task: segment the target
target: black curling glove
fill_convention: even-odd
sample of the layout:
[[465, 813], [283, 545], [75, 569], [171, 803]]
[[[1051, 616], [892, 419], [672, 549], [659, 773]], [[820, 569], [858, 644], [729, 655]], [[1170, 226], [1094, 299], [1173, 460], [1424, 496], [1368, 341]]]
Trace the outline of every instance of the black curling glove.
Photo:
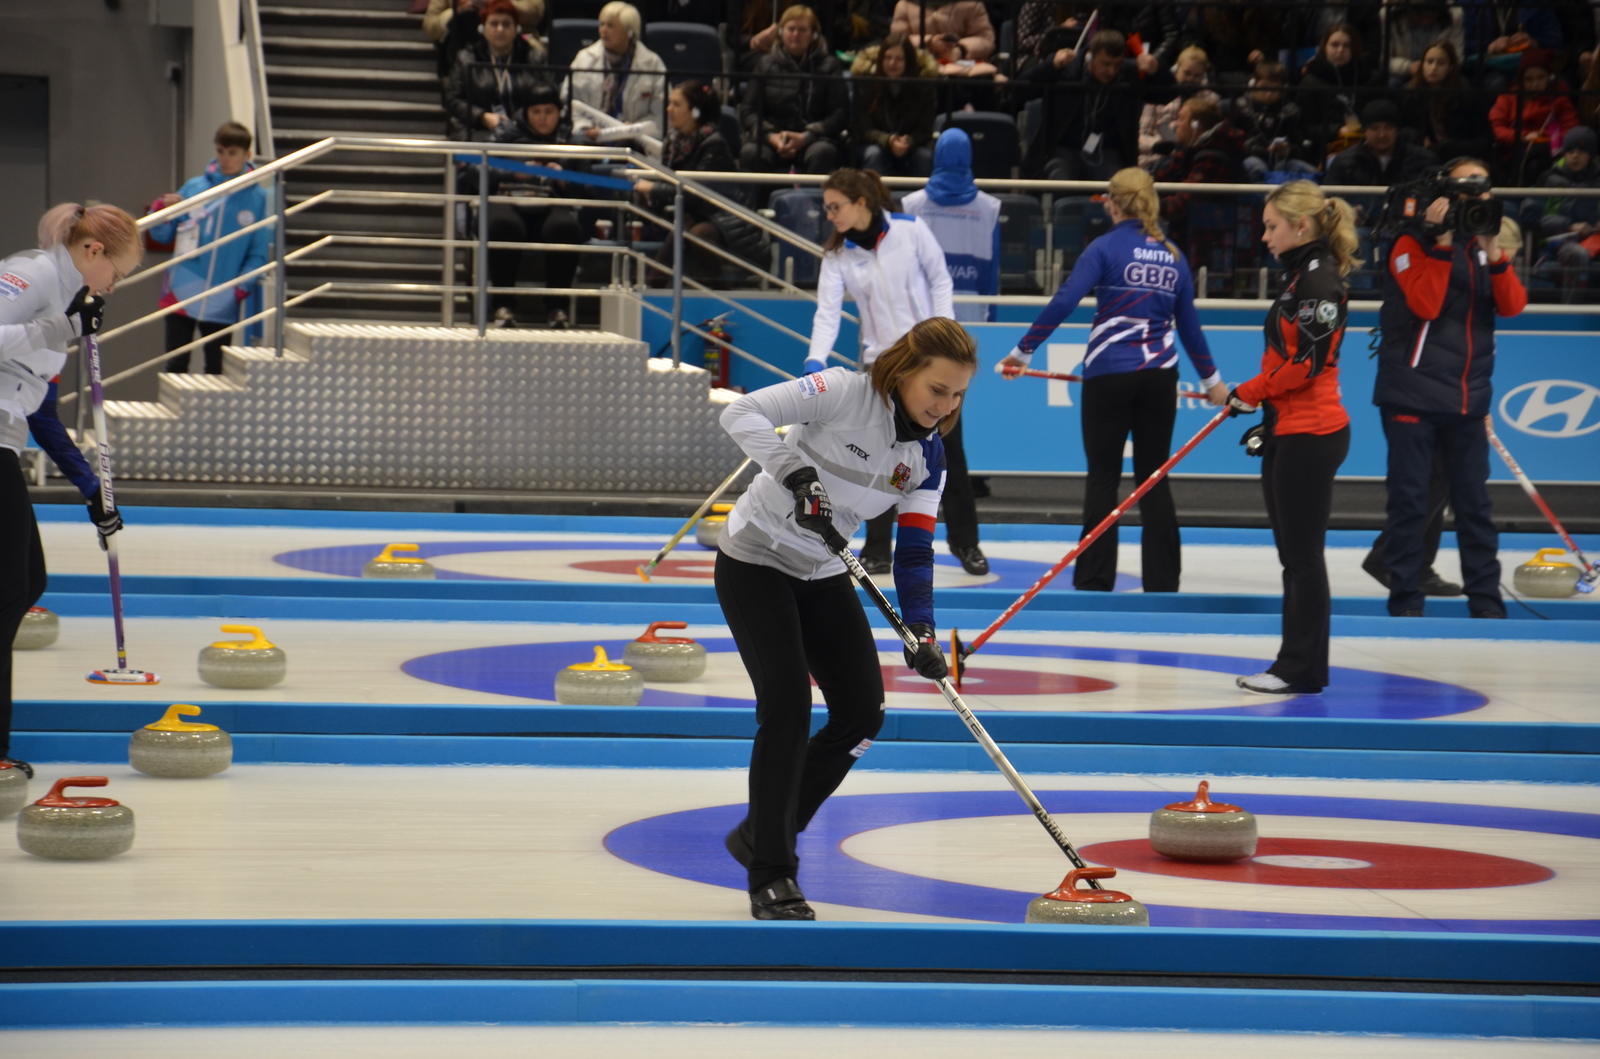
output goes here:
[[1253, 426], [1240, 437], [1239, 444], [1243, 446], [1247, 455], [1253, 457], [1261, 457], [1267, 440], [1266, 424], [1260, 423]]
[[1228, 394], [1225, 405], [1230, 418], [1243, 414], [1254, 414], [1258, 409], [1257, 405], [1252, 405], [1237, 396], [1237, 389], [1232, 389]]
[[808, 466], [792, 472], [781, 483], [790, 490], [795, 500], [795, 519], [798, 526], [819, 535], [830, 550], [837, 552], [846, 547], [848, 543], [833, 525], [831, 504], [815, 469]]
[[125, 526], [119, 509], [113, 508], [109, 511], [104, 507], [103, 490], [98, 488], [87, 503], [90, 520], [95, 524], [99, 537], [100, 546], [104, 552], [107, 546], [106, 541]]
[[90, 294], [86, 284], [78, 292], [65, 311], [65, 315], [70, 319], [76, 317], [77, 327], [79, 336], [98, 334], [103, 322], [104, 299]]
[[936, 641], [934, 628], [924, 623], [916, 623], [909, 626], [911, 631], [919, 642], [917, 649], [904, 646], [903, 651], [908, 667], [914, 670], [921, 676], [932, 681], [939, 681], [948, 677], [948, 667], [940, 646]]

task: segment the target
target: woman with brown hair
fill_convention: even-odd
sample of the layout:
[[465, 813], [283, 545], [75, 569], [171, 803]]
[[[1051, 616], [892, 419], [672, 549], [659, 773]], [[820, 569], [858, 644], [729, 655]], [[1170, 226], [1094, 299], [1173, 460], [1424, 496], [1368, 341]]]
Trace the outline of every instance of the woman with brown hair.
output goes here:
[[[850, 70], [858, 85], [857, 134], [863, 146], [862, 167], [887, 176], [930, 176], [933, 168], [933, 127], [937, 102], [931, 80], [939, 71], [932, 55], [913, 46], [903, 33], [891, 33], [881, 44], [868, 47], [859, 53]], [[860, 81], [867, 77], [893, 80]]]
[[1449, 41], [1439, 40], [1427, 47], [1401, 98], [1402, 127], [1418, 131], [1420, 144], [1442, 159], [1468, 154], [1487, 154], [1489, 142], [1486, 127], [1486, 101], [1480, 92], [1468, 85], [1462, 75], [1459, 53]]
[[[977, 363], [975, 342], [958, 323], [939, 316], [918, 323], [877, 358], [866, 375], [835, 367], [741, 396], [722, 414], [721, 424], [762, 469], [732, 511], [720, 540], [715, 571], [717, 597], [755, 690], [758, 730], [752, 750], [747, 817], [726, 836], [726, 849], [747, 871], [754, 919], [815, 919], [797, 883], [796, 837], [870, 745], [883, 721], [883, 683], [876, 641], [849, 575], [836, 555], [863, 520], [900, 505], [895, 581], [901, 614], [923, 644], [905, 652], [907, 665], [931, 681], [946, 676], [946, 664], [935, 639], [932, 590], [933, 532], [944, 479], [943, 435], [954, 427]], [[829, 720], [813, 737], [811, 733], [812, 677], [827, 704]], [[775, 427], [791, 426], [781, 439]]]

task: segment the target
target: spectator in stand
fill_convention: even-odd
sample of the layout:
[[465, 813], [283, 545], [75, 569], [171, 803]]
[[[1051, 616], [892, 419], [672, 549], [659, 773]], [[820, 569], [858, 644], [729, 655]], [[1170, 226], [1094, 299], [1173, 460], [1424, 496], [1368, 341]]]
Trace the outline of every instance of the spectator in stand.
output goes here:
[[[1587, 65], [1586, 73], [1575, 96], [1575, 109], [1581, 123], [1592, 128], [1600, 128], [1600, 62], [1595, 62], [1591, 60]], [[1596, 7], [1596, 18], [1600, 20], [1600, 6]]]
[[983, 3], [973, 0], [898, 0], [894, 9], [890, 32], [904, 35], [914, 47], [929, 51], [939, 61], [940, 73], [949, 76], [992, 76], [996, 70], [987, 60], [995, 52], [996, 34]]
[[1519, 3], [1502, 0], [1466, 0], [1462, 5], [1464, 12], [1464, 53], [1469, 56], [1481, 53], [1492, 59], [1498, 56], [1513, 56], [1534, 48], [1556, 49], [1563, 46], [1560, 20], [1550, 2]]
[[[1362, 112], [1363, 141], [1339, 153], [1327, 165], [1326, 184], [1333, 185], [1389, 186], [1409, 180], [1439, 165], [1439, 159], [1428, 149], [1407, 143], [1400, 133], [1401, 116], [1398, 107], [1388, 99], [1375, 99], [1365, 105]], [[1362, 203], [1352, 196], [1352, 204], [1370, 216], [1382, 201], [1375, 197]]]
[[[1071, 49], [1059, 49], [1050, 60], [1037, 62], [1018, 79], [1044, 95], [1041, 119], [1026, 154], [1022, 168], [1023, 175], [1055, 180], [1106, 180], [1138, 155], [1138, 125], [1142, 106], [1139, 67], [1127, 57], [1126, 39], [1118, 30], [1101, 30], [1092, 36], [1085, 55], [1074, 56]], [[1169, 99], [1177, 90], [1169, 71], [1157, 71], [1145, 84], [1158, 87], [1147, 98]]]
[[[858, 54], [851, 69], [856, 85], [857, 136], [862, 146], [862, 167], [886, 176], [929, 176], [933, 170], [933, 127], [937, 101], [930, 79], [937, 76], [937, 63], [929, 53], [915, 48], [903, 34], [893, 33], [880, 45], [869, 46]], [[860, 81], [866, 77], [895, 79], [890, 82]]]
[[[423, 31], [436, 46], [439, 78], [445, 83], [453, 69], [457, 53], [464, 48], [470, 48], [479, 40], [483, 0], [429, 0], [423, 19]], [[536, 36], [545, 11], [544, 0], [512, 0], [521, 31]], [[534, 36], [529, 41], [537, 62], [545, 62], [546, 51]]]
[[779, 20], [781, 45], [762, 57], [755, 66], [755, 77], [739, 107], [743, 138], [740, 155], [741, 170], [767, 172], [792, 170], [812, 174], [830, 173], [838, 167], [843, 137], [850, 121], [850, 105], [843, 71], [820, 34], [820, 24], [812, 8], [796, 4], [786, 9]]
[[660, 138], [665, 125], [666, 69], [662, 59], [641, 43], [642, 23], [637, 8], [620, 0], [614, 0], [602, 7], [599, 18], [599, 40], [578, 52], [571, 65], [570, 95], [574, 103], [581, 102], [618, 122], [611, 126], [575, 105], [572, 115], [575, 142], [581, 143], [613, 143], [644, 150], [640, 137]]
[[[1157, 182], [1190, 183], [1241, 183], [1249, 178], [1243, 162], [1243, 133], [1225, 118], [1218, 103], [1212, 99], [1196, 97], [1186, 101], [1180, 108], [1175, 130], [1175, 147], [1153, 175]], [[1188, 237], [1189, 194], [1177, 193], [1164, 195], [1161, 200], [1162, 215], [1176, 242], [1183, 243]], [[1210, 256], [1190, 252], [1189, 260], [1208, 261]]]
[[1463, 12], [1460, 4], [1443, 2], [1419, 2], [1415, 0], [1385, 0], [1380, 14], [1387, 40], [1388, 68], [1388, 83], [1390, 87], [1401, 87], [1417, 76], [1428, 49], [1436, 42], [1445, 41], [1461, 54], [1464, 47]]
[[831, 6], [833, 22], [827, 38], [840, 53], [853, 54], [870, 45], [885, 40], [891, 29], [892, 0], [837, 0]]
[[1296, 98], [1309, 124], [1309, 134], [1326, 144], [1343, 139], [1348, 146], [1360, 134], [1361, 124], [1358, 117], [1362, 107], [1381, 84], [1381, 74], [1363, 59], [1361, 37], [1355, 26], [1349, 23], [1337, 23], [1323, 35], [1316, 54], [1304, 67]]
[[1077, 43], [1088, 20], [1100, 6], [1094, 3], [1055, 3], [1050, 0], [1027, 0], [1016, 14], [1015, 29], [1016, 39], [1012, 58], [1014, 69], [1020, 72], [1038, 60], [1048, 58], [1063, 48], [1073, 48]]
[[1157, 143], [1174, 141], [1177, 115], [1184, 101], [1197, 95], [1207, 94], [1203, 91], [1211, 85], [1209, 60], [1204, 50], [1196, 46], [1190, 46], [1180, 52], [1171, 72], [1180, 93], [1165, 103], [1148, 103], [1143, 107], [1138, 135], [1139, 149], [1139, 167], [1152, 169], [1164, 157], [1154, 152]]
[[1176, 5], [1167, 0], [1145, 3], [1135, 0], [1115, 0], [1098, 4], [1053, 3], [1048, 0], [1027, 0], [1016, 15], [1016, 42], [1012, 64], [1019, 71], [1042, 57], [1052, 56], [1062, 48], [1075, 49], [1091, 16], [1098, 13], [1096, 29], [1115, 29], [1131, 40], [1137, 33], [1142, 49], [1139, 56], [1150, 55], [1148, 73], [1172, 64], [1184, 41]]
[[512, 0], [488, 0], [481, 12], [483, 34], [470, 48], [464, 47], [458, 53], [443, 93], [450, 140], [488, 142], [505, 138], [519, 114], [524, 112], [539, 77], [527, 65], [533, 61], [530, 42], [518, 31], [518, 13]]
[[[1554, 262], [1564, 302], [1574, 301], [1578, 290], [1586, 285], [1585, 277], [1592, 260], [1600, 250], [1600, 200], [1573, 196], [1523, 200], [1520, 210], [1523, 229], [1549, 239], [1542, 268]], [[1564, 138], [1561, 158], [1538, 179], [1537, 186], [1555, 189], [1576, 188], [1600, 188], [1600, 158], [1595, 131], [1580, 125], [1570, 130]]]
[[1313, 160], [1319, 156], [1317, 146], [1307, 134], [1303, 113], [1286, 95], [1287, 69], [1283, 63], [1271, 60], [1257, 63], [1250, 90], [1235, 101], [1231, 120], [1243, 136], [1244, 166], [1253, 180], [1261, 180], [1267, 172], [1275, 171], [1308, 174], [1317, 172], [1318, 167]]
[[1576, 111], [1551, 74], [1555, 54], [1547, 49], [1537, 48], [1522, 53], [1517, 75], [1508, 92], [1499, 96], [1490, 111], [1489, 118], [1502, 163], [1510, 175], [1508, 181], [1513, 186], [1526, 186], [1535, 182], [1551, 164], [1553, 152], [1559, 153], [1564, 134], [1579, 123]]
[[1203, 47], [1211, 58], [1219, 84], [1241, 84], [1248, 79], [1248, 71], [1258, 62], [1275, 56], [1288, 44], [1284, 10], [1274, 5], [1262, 5], [1244, 0], [1219, 0], [1211, 3], [1195, 3], [1187, 24], [1190, 38]]
[[1490, 138], [1486, 131], [1486, 106], [1481, 94], [1463, 81], [1458, 51], [1447, 41], [1439, 41], [1429, 46], [1401, 101], [1402, 127], [1418, 131], [1420, 144], [1441, 158], [1489, 154]]
[[[734, 10], [738, 16], [732, 33], [739, 71], [752, 72], [756, 63], [778, 44], [781, 7], [780, 0], [745, 0], [742, 5], [736, 4]], [[840, 0], [830, 6], [834, 19], [828, 38], [843, 52], [853, 52], [885, 37], [890, 29], [890, 0]]]

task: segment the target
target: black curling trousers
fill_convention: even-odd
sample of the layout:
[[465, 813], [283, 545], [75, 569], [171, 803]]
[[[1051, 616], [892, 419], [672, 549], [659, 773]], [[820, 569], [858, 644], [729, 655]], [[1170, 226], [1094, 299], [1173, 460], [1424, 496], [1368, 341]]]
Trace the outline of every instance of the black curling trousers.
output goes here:
[[[1116, 508], [1127, 438], [1132, 434], [1134, 485], [1141, 484], [1169, 458], [1176, 413], [1177, 368], [1170, 368], [1092, 376], [1082, 382], [1082, 432], [1087, 466], [1082, 523], [1085, 535]], [[1169, 482], [1164, 478], [1139, 501], [1142, 531], [1141, 550], [1143, 587], [1146, 592], [1178, 592], [1181, 572], [1181, 539]], [[1115, 524], [1077, 558], [1074, 568], [1074, 587], [1081, 591], [1114, 591], [1119, 538]]]
[[38, 602], [46, 588], [45, 559], [18, 454], [7, 448], [0, 448], [0, 646], [0, 729], [0, 757], [8, 756], [12, 711], [13, 643], [26, 611]]
[[1322, 688], [1327, 685], [1331, 600], [1325, 560], [1325, 540], [1330, 516], [1334, 477], [1349, 450], [1350, 432], [1348, 425], [1327, 435], [1293, 434], [1270, 437], [1263, 453], [1262, 482], [1265, 503], [1283, 571], [1282, 640], [1278, 657], [1267, 670], [1290, 684]]
[[[751, 893], [781, 878], [798, 876], [796, 837], [866, 749], [883, 724], [884, 692], [876, 642], [854, 588], [847, 574], [807, 582], [772, 568], [746, 563], [719, 552], [714, 570], [717, 596], [755, 691], [758, 725], [749, 772], [749, 805], [746, 825], [754, 855], [747, 876]], [[812, 676], [822, 692], [828, 711], [827, 724], [811, 735]]]

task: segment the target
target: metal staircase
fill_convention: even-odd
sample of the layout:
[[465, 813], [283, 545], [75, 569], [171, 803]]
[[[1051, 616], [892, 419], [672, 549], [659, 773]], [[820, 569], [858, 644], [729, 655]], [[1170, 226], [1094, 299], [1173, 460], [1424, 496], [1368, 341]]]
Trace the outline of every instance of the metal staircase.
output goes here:
[[[420, 16], [408, 15], [395, 0], [297, 0], [294, 6], [260, 5], [261, 39], [275, 151], [281, 156], [333, 133], [443, 140], [444, 120], [433, 44], [423, 34]], [[437, 156], [343, 152], [332, 163], [314, 162], [293, 170], [287, 188], [291, 205], [326, 189], [438, 192], [445, 190], [445, 170]], [[438, 284], [443, 276], [439, 249], [337, 244], [294, 262], [288, 271], [291, 295], [327, 281]], [[447, 219], [440, 205], [345, 203], [317, 205], [291, 217], [286, 234], [291, 251], [326, 234], [440, 238]], [[438, 322], [439, 296], [384, 292], [342, 292], [317, 298], [307, 306], [313, 313], [349, 319]]]

